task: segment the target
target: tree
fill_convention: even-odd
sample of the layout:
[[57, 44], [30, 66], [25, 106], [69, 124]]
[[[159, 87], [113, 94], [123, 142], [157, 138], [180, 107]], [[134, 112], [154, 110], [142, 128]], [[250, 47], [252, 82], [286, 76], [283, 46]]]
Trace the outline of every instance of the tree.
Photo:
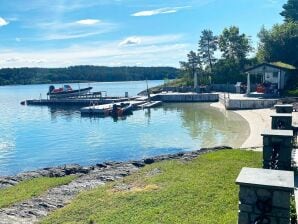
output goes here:
[[214, 52], [217, 50], [217, 46], [218, 42], [217, 41], [217, 37], [212, 34], [214, 33], [210, 30], [203, 30], [199, 42], [199, 47], [198, 51], [200, 56], [202, 60], [202, 63], [206, 66], [208, 65], [210, 69], [211, 73], [212, 72], [213, 64], [216, 60], [214, 56]]
[[219, 47], [223, 54], [222, 55], [224, 59], [234, 60], [242, 65], [245, 60], [248, 54], [252, 49], [251, 45], [250, 44], [250, 39], [244, 34], [240, 34], [239, 29], [238, 27], [232, 26], [229, 28], [225, 28], [220, 36], [219, 41]]
[[298, 1], [296, 0], [288, 0], [288, 2], [282, 6], [284, 10], [279, 14], [282, 15], [284, 17], [286, 22], [298, 22]]
[[189, 84], [193, 83], [189, 80], [193, 80], [194, 77], [196, 72], [202, 71], [202, 64], [200, 58], [200, 56], [193, 51], [190, 51], [187, 55], [187, 62], [180, 62], [180, 66], [183, 72], [186, 73], [188, 84]]
[[257, 57], [259, 61], [264, 62], [264, 61], [269, 62], [274, 62], [281, 61], [298, 67], [298, 23], [294, 22], [289, 22], [279, 25], [274, 25], [272, 29], [268, 30], [263, 27], [258, 35], [260, 42], [258, 48]]

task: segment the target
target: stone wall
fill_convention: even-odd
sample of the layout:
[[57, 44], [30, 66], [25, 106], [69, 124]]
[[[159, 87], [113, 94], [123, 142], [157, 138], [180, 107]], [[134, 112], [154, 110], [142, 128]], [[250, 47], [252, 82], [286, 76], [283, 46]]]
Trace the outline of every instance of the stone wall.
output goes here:
[[219, 99], [219, 94], [211, 93], [203, 93], [199, 94], [193, 93], [184, 93], [186, 94], [178, 93], [167, 93], [163, 94], [159, 94], [154, 97], [154, 100], [159, 100], [165, 102], [217, 102]]
[[269, 219], [271, 224], [289, 224], [290, 214], [289, 210], [290, 204], [290, 191], [274, 190], [270, 190], [262, 188], [256, 187], [250, 187], [240, 186], [239, 197], [239, 209], [240, 211], [238, 224], [245, 224], [256, 223], [256, 221], [261, 221], [258, 223], [269, 223], [268, 221]]

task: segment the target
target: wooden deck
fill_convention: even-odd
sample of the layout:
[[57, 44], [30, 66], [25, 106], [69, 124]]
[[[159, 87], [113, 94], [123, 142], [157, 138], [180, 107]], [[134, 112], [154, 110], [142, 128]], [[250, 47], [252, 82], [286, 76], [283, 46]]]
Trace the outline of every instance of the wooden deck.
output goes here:
[[80, 107], [95, 105], [99, 105], [111, 103], [116, 103], [126, 101], [130, 99], [128, 98], [102, 98], [84, 99], [78, 98], [74, 99], [70, 98], [67, 98], [63, 99], [48, 99], [30, 100], [26, 100], [25, 103], [26, 105], [30, 105], [49, 106], [82, 106]]

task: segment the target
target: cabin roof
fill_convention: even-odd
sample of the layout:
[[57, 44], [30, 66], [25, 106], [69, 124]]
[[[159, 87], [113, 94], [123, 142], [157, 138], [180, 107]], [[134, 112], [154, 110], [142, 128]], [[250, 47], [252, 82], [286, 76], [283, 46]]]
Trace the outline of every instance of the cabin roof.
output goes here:
[[249, 68], [245, 70], [245, 72], [249, 72], [261, 67], [266, 66], [278, 69], [285, 71], [293, 70], [297, 70], [295, 69], [297, 68], [292, 65], [281, 62], [274, 62], [270, 63], [262, 63]]

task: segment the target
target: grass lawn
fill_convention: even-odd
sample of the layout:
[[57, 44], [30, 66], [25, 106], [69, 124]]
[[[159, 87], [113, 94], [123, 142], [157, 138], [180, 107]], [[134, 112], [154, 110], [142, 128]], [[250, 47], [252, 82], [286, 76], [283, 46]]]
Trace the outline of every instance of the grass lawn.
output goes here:
[[234, 182], [242, 167], [261, 167], [261, 153], [249, 151], [231, 150], [225, 150], [212, 153], [205, 154], [190, 162], [171, 161], [161, 162], [147, 166], [137, 173], [124, 179], [90, 191], [81, 193], [71, 204], [53, 213], [41, 222], [44, 223], [140, 223], [196, 223], [209, 224], [224, 223], [233, 224], [237, 222], [238, 200], [238, 187]]
[[74, 179], [75, 179], [75, 176], [65, 176], [67, 177], [55, 178], [44, 177], [42, 178], [37, 178], [21, 182], [15, 186], [0, 190], [0, 208], [5, 207], [7, 207], [17, 202], [20, 202], [33, 197], [38, 196], [45, 192], [45, 191], [49, 189], [57, 186], [66, 184], [70, 182]]

